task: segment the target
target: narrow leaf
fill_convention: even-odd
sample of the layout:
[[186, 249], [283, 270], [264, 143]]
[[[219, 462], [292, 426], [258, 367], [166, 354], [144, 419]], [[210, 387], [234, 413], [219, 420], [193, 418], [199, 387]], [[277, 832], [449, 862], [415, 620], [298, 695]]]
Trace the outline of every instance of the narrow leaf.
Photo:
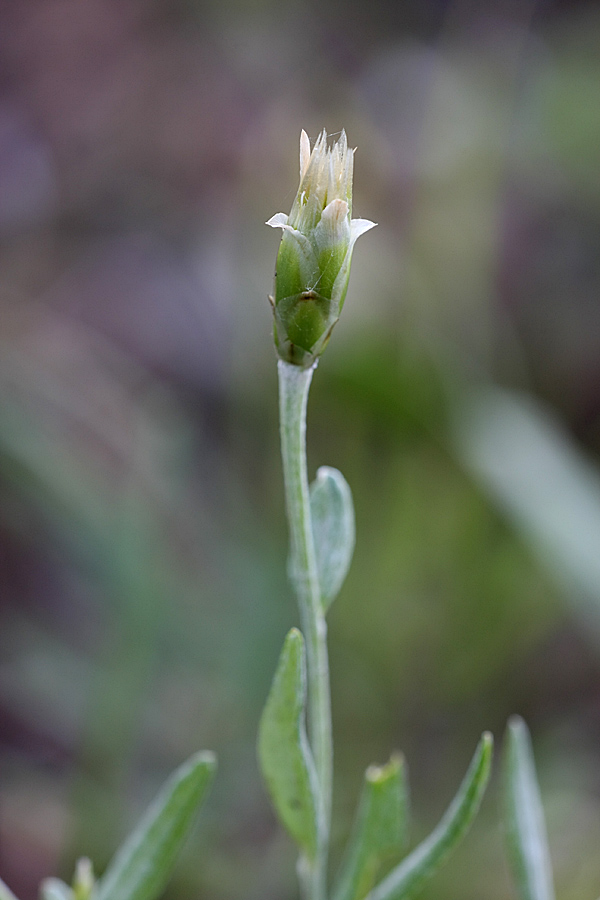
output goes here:
[[74, 900], [89, 900], [94, 888], [95, 881], [92, 863], [88, 858], [82, 856], [77, 862], [72, 887], [73, 896]]
[[0, 900], [18, 900], [14, 894], [1, 878], [0, 880]]
[[458, 792], [434, 831], [368, 895], [368, 900], [409, 900], [415, 896], [427, 878], [431, 877], [442, 863], [456, 847], [467, 831], [478, 809], [489, 779], [493, 743], [492, 736], [488, 733], [484, 733]]
[[519, 894], [520, 900], [554, 900], [555, 896], [550, 858], [543, 812], [528, 729], [523, 719], [515, 715], [508, 723], [504, 756], [504, 793], [506, 834], [509, 858]]
[[405, 761], [402, 756], [393, 756], [385, 766], [370, 766], [365, 773], [365, 780], [352, 837], [338, 880], [337, 886], [333, 893], [334, 900], [362, 900], [373, 886], [380, 866], [395, 853], [399, 856], [406, 842], [408, 827], [408, 796]]
[[[73, 900], [74, 895], [72, 889], [65, 883], [57, 878], [51, 877], [43, 880], [40, 885], [40, 896], [41, 900]], [[0, 900], [5, 900], [5, 899], [0, 891]]]
[[320, 820], [317, 778], [305, 730], [306, 672], [304, 641], [300, 631], [293, 629], [287, 635], [259, 727], [258, 750], [260, 765], [274, 805], [283, 824], [308, 857], [313, 859], [317, 851]]
[[215, 772], [216, 762], [213, 753], [203, 752], [193, 756], [173, 773], [132, 833], [116, 854], [103, 877], [96, 885], [95, 900], [154, 900], [160, 895], [170, 876], [176, 858], [193, 824], [195, 816]]
[[312, 525], [323, 607], [326, 611], [339, 592], [347, 574], [352, 558], [355, 541], [355, 523], [352, 496], [350, 489], [343, 475], [336, 468], [322, 467], [317, 471], [317, 476], [310, 488], [310, 502]]
[[531, 397], [487, 387], [476, 390], [462, 408], [456, 422], [457, 447], [463, 461], [523, 533], [544, 564], [565, 585], [576, 601], [584, 604], [583, 611], [592, 613], [597, 623], [600, 600], [600, 556], [596, 537], [600, 531], [600, 474], [597, 467], [583, 454], [562, 423]]

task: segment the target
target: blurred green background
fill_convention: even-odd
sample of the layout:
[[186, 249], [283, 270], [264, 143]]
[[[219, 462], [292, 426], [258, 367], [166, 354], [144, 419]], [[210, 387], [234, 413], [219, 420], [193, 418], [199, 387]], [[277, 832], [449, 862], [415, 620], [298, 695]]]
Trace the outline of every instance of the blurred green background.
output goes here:
[[[412, 783], [415, 841], [435, 822], [456, 788], [483, 728], [500, 738], [509, 713], [524, 714], [533, 732], [560, 898], [575, 900], [600, 894], [600, 305], [600, 4], [548, 0], [371, 0], [275, 3], [271, 0], [3, 0], [0, 14], [0, 875], [23, 900], [32, 900], [43, 875], [70, 877], [76, 856], [88, 853], [101, 867], [169, 770], [198, 748], [213, 748], [221, 760], [217, 783], [166, 897], [261, 900], [295, 898], [294, 850], [274, 821], [254, 760], [257, 723], [285, 631], [298, 620], [285, 572], [287, 540], [277, 434], [276, 378], [268, 302], [278, 237], [262, 224], [278, 210], [288, 211], [297, 187], [298, 132], [346, 131], [356, 151], [354, 213], [380, 223], [357, 247], [346, 308], [314, 381], [309, 410], [309, 465], [337, 465], [353, 487], [357, 518], [357, 550], [349, 578], [329, 617], [336, 766], [334, 864], [341, 854], [365, 767], [402, 748], [407, 754]], [[514, 897], [503, 858], [498, 791], [493, 783], [475, 828], [450, 865], [424, 891], [425, 900], [497, 900]]]

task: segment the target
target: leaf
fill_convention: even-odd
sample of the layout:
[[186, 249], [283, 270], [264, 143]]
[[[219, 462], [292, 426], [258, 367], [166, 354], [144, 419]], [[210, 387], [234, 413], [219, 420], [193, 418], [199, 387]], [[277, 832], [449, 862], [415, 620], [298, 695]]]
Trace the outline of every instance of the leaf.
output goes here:
[[528, 729], [523, 719], [516, 716], [510, 719], [507, 730], [503, 766], [503, 780], [506, 834], [509, 859], [521, 900], [554, 900], [555, 896], [550, 858], [543, 812]]
[[431, 877], [443, 862], [456, 847], [467, 831], [478, 809], [489, 779], [493, 742], [492, 736], [485, 732], [480, 741], [465, 777], [455, 797], [434, 831], [375, 888], [368, 896], [368, 900], [409, 900], [415, 896], [427, 878]]
[[600, 605], [600, 559], [597, 536], [600, 532], [600, 473], [572, 439], [563, 424], [531, 397], [494, 388], [479, 388], [467, 397], [456, 417], [456, 445], [463, 461], [525, 536], [541, 560], [598, 621]]
[[306, 671], [304, 641], [300, 630], [293, 628], [286, 637], [272, 685], [259, 727], [258, 754], [262, 771], [274, 805], [284, 826], [310, 859], [314, 859], [317, 851], [321, 820], [319, 792], [315, 768], [305, 731]]
[[14, 894], [1, 878], [0, 880], [0, 900], [18, 900]]
[[344, 477], [336, 468], [322, 467], [317, 472], [317, 476], [310, 488], [310, 504], [313, 533], [323, 608], [327, 610], [339, 592], [347, 574], [352, 558], [355, 542], [355, 521], [351, 490]]
[[[74, 895], [72, 889], [64, 882], [57, 878], [51, 877], [43, 880], [40, 885], [40, 896], [41, 900], [73, 900]], [[0, 892], [0, 896], [1, 900], [5, 899]]]
[[373, 886], [380, 865], [394, 853], [399, 855], [407, 840], [408, 808], [408, 793], [404, 758], [398, 755], [392, 757], [384, 767], [370, 766], [365, 773], [365, 780], [352, 837], [333, 895], [334, 900], [362, 900]]
[[92, 863], [88, 858], [84, 857], [77, 860], [74, 878], [72, 885], [72, 891], [74, 900], [89, 900], [93, 892], [95, 881]]
[[103, 877], [96, 883], [95, 900], [154, 900], [160, 895], [170, 876], [176, 858], [192, 826], [197, 811], [214, 776], [216, 761], [213, 753], [203, 752], [193, 756], [175, 771], [165, 784], [132, 833], [116, 854]]

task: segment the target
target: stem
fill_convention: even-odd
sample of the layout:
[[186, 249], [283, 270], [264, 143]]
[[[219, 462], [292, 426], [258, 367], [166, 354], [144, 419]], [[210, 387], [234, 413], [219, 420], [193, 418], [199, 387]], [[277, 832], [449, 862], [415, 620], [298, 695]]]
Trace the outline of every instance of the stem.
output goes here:
[[305, 369], [279, 360], [278, 367], [280, 394], [280, 430], [286, 501], [291, 543], [291, 574], [299, 605], [301, 624], [307, 649], [308, 701], [309, 735], [321, 792], [324, 822], [321, 830], [319, 853], [313, 867], [310, 889], [311, 900], [324, 900], [331, 810], [333, 754], [328, 660], [326, 638], [327, 629], [322, 606], [311, 520], [306, 458], [306, 413], [308, 394], [315, 366]]

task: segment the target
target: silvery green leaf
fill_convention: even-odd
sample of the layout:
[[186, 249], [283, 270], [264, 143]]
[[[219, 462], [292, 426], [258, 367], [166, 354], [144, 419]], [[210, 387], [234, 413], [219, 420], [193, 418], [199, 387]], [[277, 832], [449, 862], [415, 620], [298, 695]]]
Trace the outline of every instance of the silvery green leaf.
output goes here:
[[310, 488], [310, 501], [312, 525], [323, 607], [325, 612], [337, 595], [347, 574], [352, 558], [355, 541], [355, 523], [352, 497], [350, 489], [344, 477], [336, 468], [322, 467], [317, 471], [317, 476]]
[[406, 842], [408, 827], [408, 794], [405, 762], [402, 756], [393, 756], [385, 766], [370, 766], [365, 773], [365, 781], [353, 832], [333, 896], [335, 900], [362, 900], [373, 887], [380, 865], [395, 854], [399, 856]]
[[116, 854], [104, 875], [96, 884], [94, 900], [157, 900], [170, 876], [177, 856], [192, 826], [197, 811], [213, 778], [216, 766], [215, 756], [207, 751], [193, 756], [173, 773], [132, 833]]
[[14, 894], [6, 884], [0, 878], [0, 900], [18, 900]]
[[306, 672], [304, 641], [300, 631], [294, 628], [287, 635], [259, 727], [258, 750], [260, 765], [274, 805], [283, 824], [308, 858], [313, 859], [317, 851], [321, 817], [316, 773], [305, 730]]
[[522, 718], [515, 716], [508, 723], [504, 756], [504, 793], [506, 833], [509, 859], [519, 894], [520, 900], [554, 900], [555, 896], [550, 858], [543, 812], [528, 729]]
[[600, 532], [600, 473], [571, 438], [563, 424], [531, 397], [494, 388], [479, 388], [464, 402], [456, 419], [456, 444], [463, 461], [508, 514], [529, 541], [542, 561], [599, 622], [600, 596], [600, 556], [597, 536]]
[[368, 900], [411, 900], [421, 888], [426, 879], [432, 876], [443, 862], [456, 847], [467, 831], [477, 812], [489, 779], [493, 743], [492, 736], [488, 733], [484, 733], [458, 792], [434, 831], [417, 848], [386, 876], [382, 882], [368, 895]]
[[[41, 882], [39, 891], [41, 900], [73, 900], [74, 895], [72, 889], [64, 882], [57, 878], [51, 877], [45, 879]], [[0, 896], [1, 900], [5, 899], [0, 891]]]

